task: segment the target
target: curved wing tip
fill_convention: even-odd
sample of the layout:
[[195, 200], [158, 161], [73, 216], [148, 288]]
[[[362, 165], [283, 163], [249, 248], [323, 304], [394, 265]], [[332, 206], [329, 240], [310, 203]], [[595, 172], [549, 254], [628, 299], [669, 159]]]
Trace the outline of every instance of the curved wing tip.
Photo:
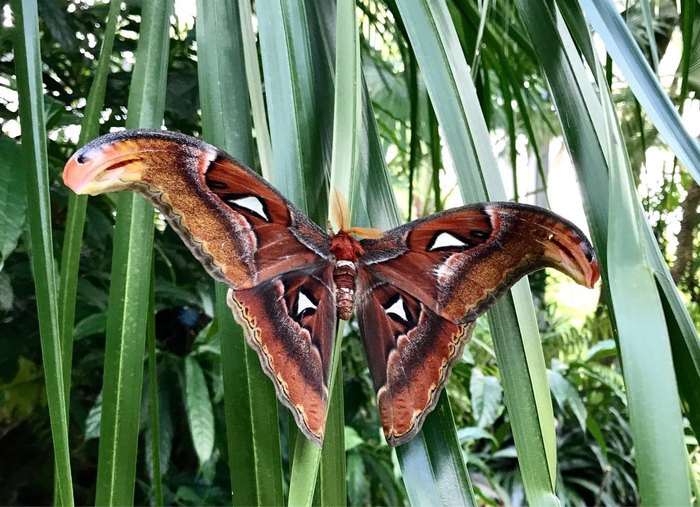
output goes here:
[[78, 153], [79, 155], [80, 151], [74, 154], [67, 162], [64, 168], [63, 177], [64, 184], [77, 194], [80, 194], [86, 182], [85, 173], [80, 172]]
[[592, 288], [600, 278], [601, 272], [599, 263], [597, 259], [594, 257], [590, 264], [590, 270], [586, 279], [586, 285], [588, 288]]
[[414, 426], [413, 428], [406, 432], [400, 435], [393, 432], [393, 427], [388, 435], [385, 430], [385, 438], [388, 444], [393, 447], [397, 447], [401, 445], [405, 444], [411, 441], [420, 431], [422, 427]]

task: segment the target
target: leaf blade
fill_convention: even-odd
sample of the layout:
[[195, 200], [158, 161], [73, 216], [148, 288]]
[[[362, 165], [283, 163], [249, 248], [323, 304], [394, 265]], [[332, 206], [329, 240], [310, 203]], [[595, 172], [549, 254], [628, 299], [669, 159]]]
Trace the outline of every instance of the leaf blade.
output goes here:
[[[221, 345], [221, 365], [224, 382], [224, 393], [230, 478], [234, 505], [280, 505], [284, 500], [277, 403], [274, 387], [262, 370], [257, 354], [246, 344], [242, 328], [236, 323], [226, 301], [228, 288], [221, 284], [216, 284], [216, 313]], [[236, 7], [230, 1], [218, 1], [197, 2], [198, 14], [197, 32], [198, 50], [198, 67], [202, 116], [203, 137], [251, 166], [254, 158], [251, 131], [249, 89], [260, 89], [259, 74], [249, 76], [251, 66], [245, 60], [245, 50], [251, 51], [250, 42], [243, 39], [251, 22], [243, 1]], [[256, 115], [256, 130], [261, 161], [264, 169], [269, 156], [265, 154], [266, 123], [259, 124], [261, 118]]]
[[581, 5], [594, 29], [599, 33], [605, 43], [606, 49], [621, 70], [634, 94], [661, 135], [698, 184], [700, 184], [700, 147], [695, 139], [687, 132], [674, 106], [662, 89], [613, 3], [608, 0], [582, 0]]
[[18, 29], [14, 47], [20, 117], [22, 128], [23, 149], [27, 168], [26, 179], [28, 218], [33, 254], [31, 258], [35, 288], [41, 347], [53, 445], [58, 496], [60, 503], [65, 506], [74, 505], [68, 437], [68, 422], [66, 394], [63, 388], [64, 373], [61, 358], [61, 343], [57, 297], [57, 281], [54, 264], [49, 193], [48, 161], [43, 104], [42, 81], [42, 66], [40, 48], [38, 11], [36, 1], [16, 0], [11, 5]]
[[[143, 373], [143, 359], [147, 326], [153, 245], [153, 207], [143, 198], [126, 192], [118, 197], [112, 270], [105, 350], [104, 388], [98, 463], [96, 503], [106, 505], [133, 504]], [[144, 4], [141, 30], [129, 99], [127, 127], [157, 127], [161, 124], [164, 108], [164, 95], [167, 62], [169, 19], [172, 7], [172, 0], [158, 0]]]
[[214, 446], [214, 426], [213, 411], [204, 373], [200, 365], [192, 356], [188, 355], [185, 360], [185, 386], [187, 413], [190, 431], [194, 447], [199, 460], [200, 466], [210, 459]]

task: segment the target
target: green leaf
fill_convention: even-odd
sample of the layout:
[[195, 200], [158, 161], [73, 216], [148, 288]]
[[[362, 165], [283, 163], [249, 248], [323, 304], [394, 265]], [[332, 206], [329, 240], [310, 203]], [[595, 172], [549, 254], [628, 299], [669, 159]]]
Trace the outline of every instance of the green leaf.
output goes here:
[[611, 339], [602, 340], [593, 345], [587, 352], [584, 358], [584, 362], [595, 361], [599, 361], [602, 359], [617, 356], [617, 351], [615, 341]]
[[[163, 471], [161, 442], [161, 415], [159, 397], [155, 319], [151, 318], [148, 323], [147, 334], [148, 380], [148, 421], [146, 440], [147, 444], [147, 461], [150, 465], [148, 470], [153, 487], [153, 495], [156, 505], [164, 505], [162, 477]], [[149, 293], [149, 314], [155, 314], [155, 293], [153, 289], [155, 278], [154, 270], [151, 276], [151, 289]], [[190, 428], [192, 432], [193, 425], [190, 419]], [[167, 469], [167, 461], [165, 463]]]
[[10, 139], [2, 137], [0, 141], [0, 272], [5, 260], [14, 250], [24, 229], [27, 214], [26, 205], [26, 186], [22, 171], [20, 172], [22, 152], [20, 146]]
[[348, 494], [349, 505], [366, 505], [369, 488], [369, 483], [363, 459], [359, 452], [350, 452], [347, 457], [347, 472]]
[[685, 129], [678, 113], [659, 83], [618, 12], [614, 3], [609, 0], [582, 0], [581, 5], [594, 29], [603, 39], [606, 49], [627, 80], [628, 84], [661, 136], [669, 146], [698, 184], [700, 184], [700, 147], [695, 139]]
[[[155, 465], [159, 462], [161, 476], [167, 473], [170, 465], [170, 460], [174, 440], [177, 435], [174, 428], [171, 413], [170, 394], [170, 387], [158, 384], [158, 401], [156, 405], [158, 409], [158, 435], [160, 438], [158, 445], [153, 445], [154, 432], [151, 429], [155, 426], [150, 425], [146, 428], [145, 435], [146, 442], [145, 455], [149, 476], [156, 486], [156, 479], [153, 475], [157, 469]], [[154, 497], [156, 501], [156, 505], [164, 505], [164, 502], [158, 502], [158, 496], [156, 487], [154, 487]], [[158, 460], [154, 457], [154, 450], [159, 449], [160, 456]], [[149, 403], [149, 410], [153, 405]]]
[[474, 441], [478, 440], [483, 439], [491, 440], [496, 445], [496, 440], [493, 434], [480, 427], [468, 427], [462, 428], [457, 432], [460, 443]]
[[344, 435], [345, 447], [346, 452], [351, 450], [365, 443], [364, 439], [360, 436], [354, 428], [345, 425]]
[[[216, 284], [216, 313], [221, 345], [229, 468], [234, 505], [280, 505], [284, 500], [277, 403], [274, 387], [263, 371], [256, 353], [246, 344], [242, 329], [235, 321], [226, 302], [227, 288], [222, 284]], [[251, 135], [249, 89], [256, 90], [251, 97], [261, 98], [261, 86], [254, 43], [250, 39], [252, 33], [249, 3], [241, 2], [237, 9], [228, 1], [198, 1], [197, 41], [198, 45], [198, 65], [203, 134], [204, 138], [251, 166], [254, 159]], [[256, 115], [256, 129], [261, 161], [268, 161], [271, 155], [263, 152], [267, 135], [263, 109], [261, 118]], [[253, 54], [248, 56], [255, 59], [256, 70], [250, 76], [251, 64], [243, 59], [245, 51]]]
[[35, 287], [43, 365], [44, 369], [56, 474], [57, 500], [63, 506], [74, 505], [68, 437], [68, 421], [66, 395], [63, 388], [64, 374], [61, 359], [61, 341], [59, 323], [57, 295], [57, 279], [55, 270], [49, 192], [50, 186], [43, 103], [42, 68], [37, 2], [29, 0], [14, 0], [11, 5], [16, 28], [14, 54], [19, 100], [19, 112], [22, 129], [22, 146], [26, 171], [26, 191], [31, 251], [32, 269]]
[[214, 423], [212, 406], [203, 370], [197, 361], [192, 356], [188, 356], [185, 361], [185, 385], [187, 413], [193, 444], [201, 465], [210, 459], [214, 445]]
[[585, 405], [581, 399], [573, 385], [561, 374], [552, 370], [548, 370], [548, 378], [551, 391], [561, 410], [568, 406], [580, 424], [581, 429], [585, 431], [587, 416], [587, 410]]
[[100, 392], [93, 405], [88, 412], [85, 422], [85, 433], [84, 438], [87, 440], [100, 437], [100, 432], [102, 408], [102, 392]]
[[470, 382], [470, 396], [472, 407], [472, 412], [479, 428], [485, 428], [492, 425], [502, 412], [502, 396], [503, 392], [500, 383], [496, 377], [490, 376], [485, 376], [479, 368], [473, 368]]
[[397, 448], [397, 453], [409, 499], [413, 505], [477, 505], [469, 478], [466, 473], [463, 459], [454, 426], [453, 418], [447, 395], [444, 390], [435, 409], [426, 419], [422, 430], [413, 440]]
[[[122, 193], [118, 198], [105, 350], [104, 393], [96, 491], [96, 503], [102, 505], [126, 505], [133, 504], [140, 414], [147, 321], [149, 317], [149, 301], [153, 248], [153, 208], [144, 198], [130, 193]], [[169, 21], [172, 5], [172, 0], [155, 0], [144, 4], [140, 34], [129, 98], [127, 126], [133, 128], [137, 126], [155, 128], [161, 124], [164, 108], [168, 45]]]
[[[61, 263], [61, 272], [58, 297], [60, 314], [59, 319], [62, 343], [62, 362], [64, 369], [64, 387], [68, 402], [70, 390], [73, 346], [74, 339], [74, 325], [81, 250], [87, 203], [87, 196], [75, 194], [71, 192], [69, 196]], [[112, 51], [121, 3], [116, 1], [110, 3], [109, 12], [99, 59], [93, 82], [88, 96], [78, 144], [82, 145], [98, 135], [100, 126], [101, 113], [103, 108], [107, 79], [110, 69]]]
[[261, 55], [273, 152], [272, 184], [286, 197], [318, 221], [325, 213], [324, 186], [319, 184], [319, 177], [318, 126], [313, 78], [314, 74], [310, 58], [307, 21], [304, 4], [300, 1], [260, 0], [256, 3]]
[[242, 46], [252, 113], [256, 134], [255, 138], [258, 149], [261, 169], [263, 177], [269, 181], [273, 179], [271, 171], [273, 166], [271, 141], [263, 94], [263, 85], [259, 65], [255, 34], [253, 32], [252, 22], [253, 16], [250, 0], [239, 0], [240, 31], [242, 40]]
[[107, 318], [107, 313], [96, 313], [85, 318], [76, 324], [73, 334], [74, 341], [78, 341], [88, 336], [105, 333]]
[[[640, 494], [643, 502], [650, 505], [690, 505], [690, 486], [687, 473], [687, 459], [683, 436], [683, 424], [670, 343], [661, 300], [657, 290], [653, 272], [645, 257], [644, 234], [638, 213], [640, 209], [635, 194], [619, 131], [616, 126], [610, 126], [610, 154], [619, 163], [611, 165], [610, 194], [616, 196], [610, 210], [608, 254], [609, 288], [613, 301], [625, 302], [614, 307], [635, 448], [635, 461], [638, 469]], [[610, 125], [616, 120], [611, 98], [608, 94], [605, 111]]]
[[11, 310], [13, 303], [14, 299], [14, 295], [12, 286], [11, 281], [9, 275], [5, 272], [0, 272], [0, 311], [7, 312]]

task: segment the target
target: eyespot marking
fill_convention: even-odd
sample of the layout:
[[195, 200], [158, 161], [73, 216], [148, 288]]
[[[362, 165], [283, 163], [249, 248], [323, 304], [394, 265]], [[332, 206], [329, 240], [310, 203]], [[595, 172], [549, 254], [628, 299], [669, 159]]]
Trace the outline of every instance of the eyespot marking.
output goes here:
[[302, 317], [305, 311], [311, 309], [309, 313], [313, 313], [317, 309], [317, 305], [313, 303], [309, 297], [301, 290], [298, 292], [297, 305], [297, 316]]
[[388, 306], [384, 307], [384, 311], [389, 317], [393, 318], [392, 316], [398, 317], [398, 319], [405, 323], [409, 322], [405, 304], [403, 298], [398, 294], [395, 299], [391, 298], [387, 303]]
[[213, 190], [225, 190], [228, 186], [224, 183], [219, 181], [213, 180], [208, 180], [207, 183]]
[[468, 248], [472, 246], [470, 242], [445, 231], [441, 231], [434, 236], [429, 245], [427, 250], [431, 251], [449, 248]]
[[232, 197], [226, 200], [230, 204], [247, 210], [266, 221], [270, 222], [270, 219], [267, 214], [265, 208], [263, 201], [259, 198], [251, 195], [240, 197]]

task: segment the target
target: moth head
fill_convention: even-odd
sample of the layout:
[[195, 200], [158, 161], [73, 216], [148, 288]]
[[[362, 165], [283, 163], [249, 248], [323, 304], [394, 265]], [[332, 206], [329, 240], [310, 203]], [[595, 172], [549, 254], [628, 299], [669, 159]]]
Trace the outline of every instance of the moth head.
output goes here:
[[332, 237], [330, 249], [332, 253], [337, 260], [347, 260], [355, 263], [364, 253], [364, 250], [358, 241], [353, 238], [346, 230], [340, 230], [337, 234]]
[[89, 143], [77, 151], [66, 164], [63, 175], [64, 183], [76, 193], [95, 195], [103, 193], [132, 189], [135, 182], [141, 181], [145, 168], [152, 163], [155, 156], [154, 152], [148, 149], [147, 142], [143, 139], [129, 138], [127, 133], [117, 132], [100, 137]]

